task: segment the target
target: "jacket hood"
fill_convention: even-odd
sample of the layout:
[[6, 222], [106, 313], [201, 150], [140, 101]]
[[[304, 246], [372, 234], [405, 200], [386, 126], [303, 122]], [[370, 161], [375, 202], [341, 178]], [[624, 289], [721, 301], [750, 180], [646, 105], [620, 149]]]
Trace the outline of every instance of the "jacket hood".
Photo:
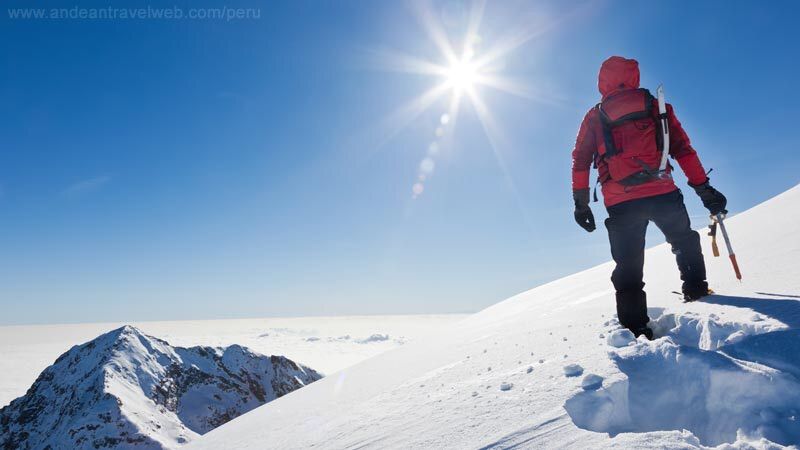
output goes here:
[[604, 98], [621, 90], [638, 88], [640, 81], [640, 75], [638, 63], [635, 59], [628, 59], [618, 56], [612, 56], [603, 62], [600, 69], [598, 77], [598, 87], [600, 92]]

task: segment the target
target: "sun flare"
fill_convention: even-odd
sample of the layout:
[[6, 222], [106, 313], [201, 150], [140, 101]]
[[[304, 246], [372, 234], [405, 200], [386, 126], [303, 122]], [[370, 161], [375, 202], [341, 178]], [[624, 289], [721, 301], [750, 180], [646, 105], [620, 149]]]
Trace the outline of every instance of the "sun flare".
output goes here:
[[505, 139], [483, 96], [490, 90], [500, 91], [517, 97], [551, 104], [547, 94], [533, 88], [525, 81], [517, 80], [502, 74], [506, 59], [515, 49], [549, 29], [552, 24], [535, 20], [527, 20], [522, 28], [511, 27], [504, 35], [494, 35], [490, 42], [485, 42], [480, 33], [486, 0], [473, 0], [467, 9], [463, 26], [452, 34], [437, 16], [434, 5], [429, 0], [419, 0], [416, 4], [419, 21], [431, 42], [439, 51], [441, 59], [437, 61], [425, 60], [408, 54], [398, 53], [386, 53], [383, 61], [387, 70], [427, 75], [438, 78], [437, 84], [409, 101], [391, 115], [388, 125], [393, 135], [416, 119], [431, 106], [439, 104], [440, 99], [449, 97], [448, 105], [442, 114], [434, 132], [412, 188], [413, 199], [422, 194], [433, 173], [434, 164], [440, 151], [449, 147], [454, 142], [452, 138], [461, 109], [466, 103], [472, 107], [487, 137], [498, 164], [505, 174], [510, 185], [514, 184], [503, 160], [501, 148]]

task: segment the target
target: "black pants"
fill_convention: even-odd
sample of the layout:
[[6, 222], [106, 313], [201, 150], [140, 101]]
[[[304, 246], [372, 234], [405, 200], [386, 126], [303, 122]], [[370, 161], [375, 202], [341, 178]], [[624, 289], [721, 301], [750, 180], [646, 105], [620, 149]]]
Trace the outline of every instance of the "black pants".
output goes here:
[[611, 279], [617, 293], [617, 308], [619, 320], [622, 325], [635, 330], [645, 326], [649, 320], [647, 316], [643, 277], [645, 237], [648, 224], [651, 220], [663, 232], [675, 255], [683, 284], [683, 292], [699, 289], [707, 289], [705, 265], [700, 245], [699, 234], [690, 228], [690, 222], [681, 192], [677, 190], [666, 194], [624, 202], [607, 208], [609, 215], [605, 222], [609, 235], [612, 256], [616, 264]]

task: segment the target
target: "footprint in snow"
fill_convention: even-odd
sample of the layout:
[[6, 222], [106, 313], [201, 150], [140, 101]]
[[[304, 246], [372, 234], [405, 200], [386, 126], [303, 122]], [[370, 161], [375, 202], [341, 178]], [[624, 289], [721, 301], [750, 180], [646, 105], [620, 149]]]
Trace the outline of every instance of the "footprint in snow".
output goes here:
[[580, 376], [583, 372], [583, 367], [578, 364], [570, 364], [563, 367], [564, 372], [565, 376], [570, 377], [575, 377]]
[[[715, 447], [735, 441], [739, 435], [770, 433], [784, 444], [797, 443], [797, 407], [800, 403], [800, 382], [786, 369], [773, 371], [757, 370], [738, 362], [734, 358], [750, 361], [775, 355], [778, 348], [789, 349], [790, 334], [767, 333], [727, 346], [725, 352], [700, 349], [708, 333], [698, 333], [695, 344], [678, 344], [671, 339], [659, 339], [647, 345], [637, 346], [636, 351], [609, 352], [609, 357], [626, 377], [607, 385], [602, 381], [602, 389], [586, 389], [594, 386], [588, 376], [581, 383], [583, 388], [564, 403], [564, 407], [576, 427], [600, 433], [616, 433], [622, 430], [637, 433], [667, 430], [692, 433], [702, 446]], [[723, 387], [725, 400], [720, 402], [718, 389], [708, 389], [707, 380], [737, 380]], [[758, 341], [770, 349], [757, 348]]]

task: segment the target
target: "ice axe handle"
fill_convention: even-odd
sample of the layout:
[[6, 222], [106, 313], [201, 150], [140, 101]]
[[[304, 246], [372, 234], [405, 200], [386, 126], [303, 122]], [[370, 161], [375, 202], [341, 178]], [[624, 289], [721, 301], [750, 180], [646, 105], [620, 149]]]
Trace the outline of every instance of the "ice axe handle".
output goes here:
[[729, 255], [731, 261], [735, 272], [736, 278], [740, 281], [742, 280], [742, 276], [737, 262], [735, 254], [730, 254], [732, 255]]
[[708, 234], [711, 238], [711, 242], [712, 252], [714, 257], [720, 257], [719, 249], [717, 244], [716, 237], [717, 225], [716, 218], [712, 216], [711, 218], [712, 220], [709, 226], [709, 232]]
[[735, 253], [730, 242], [726, 227], [724, 223], [724, 215], [720, 213], [716, 215], [717, 221], [723, 236], [732, 265], [735, 272], [736, 278], [740, 281], [742, 280], [742, 276], [736, 259]]

